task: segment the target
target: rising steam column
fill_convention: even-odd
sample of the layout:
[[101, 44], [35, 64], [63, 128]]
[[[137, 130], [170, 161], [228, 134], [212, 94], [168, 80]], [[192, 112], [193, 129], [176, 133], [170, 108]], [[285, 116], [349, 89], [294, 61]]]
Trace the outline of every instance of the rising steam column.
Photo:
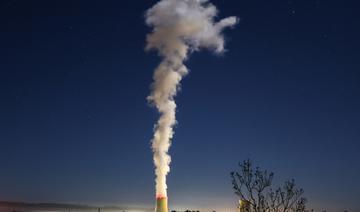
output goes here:
[[146, 37], [146, 50], [156, 50], [163, 60], [156, 69], [153, 76], [154, 81], [151, 87], [151, 93], [147, 98], [150, 103], [156, 107], [160, 115], [155, 127], [152, 142], [153, 158], [155, 167], [156, 183], [156, 207], [155, 212], [168, 212], [167, 201], [167, 192], [166, 177], [170, 170], [170, 166], [171, 158], [169, 154], [169, 150], [174, 133], [173, 129], [176, 124], [176, 104], [175, 99], [182, 78], [189, 72], [184, 63], [188, 58], [191, 53], [203, 49], [207, 49], [219, 54], [223, 53], [225, 50], [224, 46], [225, 42], [223, 32], [225, 28], [232, 27], [238, 22], [238, 18], [234, 16], [215, 21], [217, 14], [217, 8], [206, 0], [161, 0], [148, 10], [145, 13], [146, 24], [153, 29]]

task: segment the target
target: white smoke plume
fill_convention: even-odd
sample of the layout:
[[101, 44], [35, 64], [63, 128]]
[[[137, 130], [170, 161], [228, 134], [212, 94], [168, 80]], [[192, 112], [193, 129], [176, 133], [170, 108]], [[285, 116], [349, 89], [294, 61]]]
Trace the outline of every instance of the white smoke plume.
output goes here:
[[160, 114], [160, 118], [155, 126], [155, 130], [152, 142], [152, 147], [154, 154], [153, 158], [156, 169], [156, 198], [167, 198], [167, 193], [166, 176], [170, 170], [169, 166], [171, 159], [168, 152], [174, 132], [173, 128], [176, 123], [176, 105], [174, 98], [178, 90], [181, 79], [188, 73], [188, 69], [185, 67], [184, 62], [190, 53], [204, 48], [209, 49], [216, 53], [222, 53], [224, 50], [224, 39], [222, 32], [224, 28], [234, 26], [238, 20], [236, 17], [229, 17], [216, 22], [214, 20], [217, 15], [217, 8], [206, 0], [161, 0], [146, 12], [146, 24], [154, 29], [147, 36], [147, 41], [146, 50], [156, 49], [163, 60], [155, 70], [153, 78], [152, 91], [148, 100], [155, 105]]

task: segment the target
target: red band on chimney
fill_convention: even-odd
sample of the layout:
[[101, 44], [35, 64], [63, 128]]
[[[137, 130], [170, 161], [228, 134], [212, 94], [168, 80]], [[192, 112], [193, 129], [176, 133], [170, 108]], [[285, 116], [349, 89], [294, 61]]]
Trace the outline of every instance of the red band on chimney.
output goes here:
[[156, 198], [157, 200], [166, 199], [166, 197], [162, 195], [157, 195]]

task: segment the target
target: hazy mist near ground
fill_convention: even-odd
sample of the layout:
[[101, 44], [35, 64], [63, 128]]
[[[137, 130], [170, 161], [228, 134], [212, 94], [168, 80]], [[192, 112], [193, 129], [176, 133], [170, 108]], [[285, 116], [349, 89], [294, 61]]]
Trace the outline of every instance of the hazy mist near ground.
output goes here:
[[[25, 207], [0, 207], [0, 212], [98, 212], [98, 210], [96, 209], [78, 209], [58, 208], [43, 208]], [[125, 210], [117, 209], [101, 209], [102, 212], [147, 212], [154, 211], [149, 209], [150, 210], [129, 209]]]
[[[24, 206], [0, 206], [0, 212], [98, 212], [98, 208], [81, 208], [61, 207], [44, 207]], [[114, 209], [104, 208], [100, 208], [100, 212], [148, 212], [152, 211], [153, 212], [153, 208], [146, 208], [142, 209], [136, 208], [119, 208], [121, 207]]]

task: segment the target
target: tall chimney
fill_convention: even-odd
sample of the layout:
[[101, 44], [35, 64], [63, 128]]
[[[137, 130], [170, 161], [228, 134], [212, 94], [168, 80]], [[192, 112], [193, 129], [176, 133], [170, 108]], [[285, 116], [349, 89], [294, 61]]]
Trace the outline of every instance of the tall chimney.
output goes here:
[[168, 212], [167, 198], [165, 197], [157, 197], [156, 200], [156, 205], [155, 212]]

